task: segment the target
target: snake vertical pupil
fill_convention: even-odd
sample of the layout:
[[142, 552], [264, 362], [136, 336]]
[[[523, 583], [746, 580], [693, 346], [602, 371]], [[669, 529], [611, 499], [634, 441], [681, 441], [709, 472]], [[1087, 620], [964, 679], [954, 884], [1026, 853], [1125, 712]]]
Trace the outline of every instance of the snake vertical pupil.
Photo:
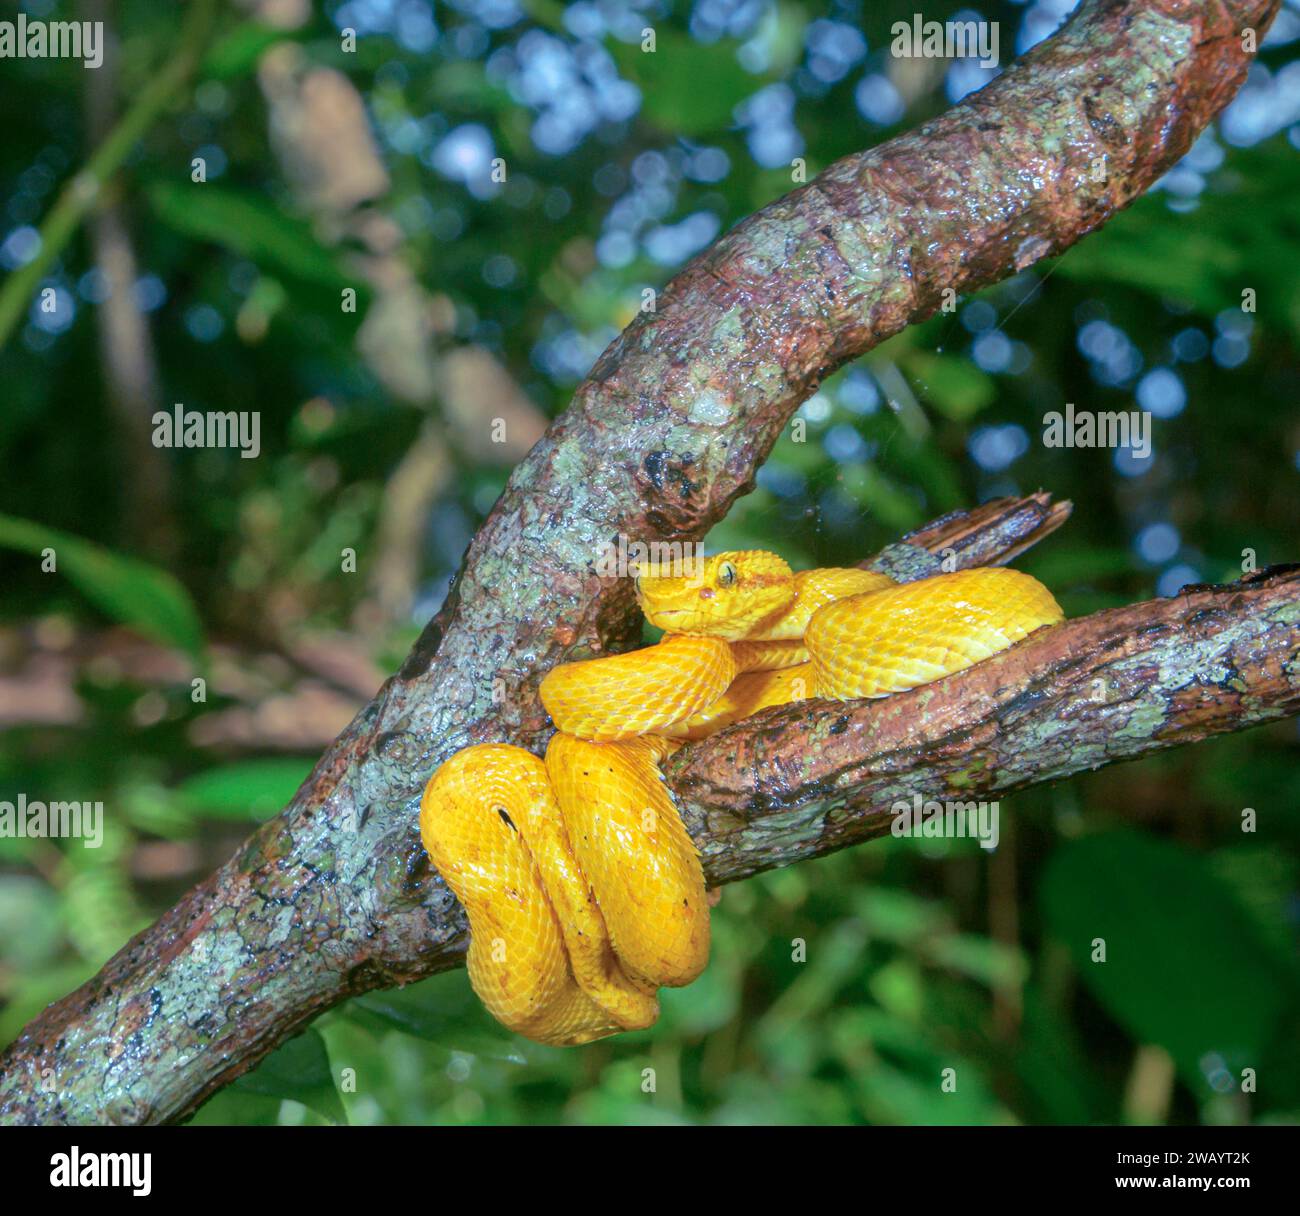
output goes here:
[[496, 809], [498, 814], [504, 823], [513, 831], [518, 832], [518, 829], [504, 807], [498, 807]]

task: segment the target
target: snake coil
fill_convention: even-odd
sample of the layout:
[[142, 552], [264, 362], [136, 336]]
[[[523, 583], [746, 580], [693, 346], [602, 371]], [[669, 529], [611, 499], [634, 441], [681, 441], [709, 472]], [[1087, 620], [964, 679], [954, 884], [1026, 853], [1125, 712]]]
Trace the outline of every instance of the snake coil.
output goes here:
[[432, 863], [465, 908], [470, 921], [469, 976], [477, 995], [501, 1024], [542, 1044], [574, 1045], [655, 1023], [658, 987], [687, 985], [703, 971], [709, 954], [709, 911], [700, 859], [659, 772], [658, 764], [686, 741], [701, 738], [770, 706], [816, 697], [843, 700], [890, 695], [959, 672], [1064, 616], [1048, 590], [1023, 572], [981, 567], [902, 584], [864, 570], [828, 568], [794, 573], [779, 555], [757, 550], [717, 554], [687, 573], [646, 571], [637, 578], [638, 599], [649, 622], [666, 632], [660, 643], [633, 652], [557, 666], [541, 682], [540, 697], [557, 728], [543, 760], [511, 744], [483, 744], [460, 750], [436, 770], [424, 791], [420, 815], [421, 836]]

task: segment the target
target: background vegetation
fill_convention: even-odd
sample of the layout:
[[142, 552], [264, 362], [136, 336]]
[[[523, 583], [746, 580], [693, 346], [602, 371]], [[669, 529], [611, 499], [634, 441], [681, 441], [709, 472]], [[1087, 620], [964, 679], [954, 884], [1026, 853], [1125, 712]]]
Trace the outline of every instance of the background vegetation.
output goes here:
[[[25, 306], [0, 355], [0, 797], [104, 801], [105, 844], [0, 838], [0, 1042], [91, 973], [291, 795], [319, 751], [401, 658], [517, 459], [652, 287], [738, 219], [789, 189], [796, 156], [809, 171], [924, 121], [988, 77], [972, 64], [890, 58], [890, 26], [915, 4], [700, 0], [696, 4], [249, 0], [220, 6], [197, 72], [129, 156], [113, 190], [42, 273], [58, 307]], [[481, 1012], [461, 971], [341, 1006], [208, 1105], [197, 1122], [1249, 1122], [1299, 1119], [1300, 743], [1294, 721], [1008, 799], [994, 856], [966, 842], [885, 841], [724, 890], [709, 971], [692, 989], [666, 994], [660, 1027], [576, 1052], [514, 1040]], [[1245, 562], [1298, 561], [1300, 336], [1300, 13], [1286, 7], [1235, 104], [1153, 192], [1080, 247], [898, 337], [836, 377], [802, 408], [809, 442], [784, 441], [711, 544], [776, 547], [797, 565], [850, 563], [945, 510], [1041, 486], [1077, 504], [1070, 525], [1020, 564], [1052, 585], [1070, 615], [1239, 576]], [[122, 41], [98, 74], [69, 61], [5, 60], [0, 68], [0, 271], [14, 273], [42, 254], [41, 218], [104, 132], [176, 56], [180, 19], [175, 6], [124, 0], [81, 10], [108, 14]], [[262, 454], [153, 448], [148, 417], [179, 402], [193, 410], [258, 410]], [[1151, 411], [1153, 453], [1044, 448], [1044, 413], [1076, 409]], [[1000, 22], [1003, 60], [1054, 30], [1070, 3], [983, 4], [978, 15]], [[44, 575], [33, 552], [57, 542], [60, 572]], [[68, 17], [67, 6], [31, 0], [32, 17]], [[506, 444], [487, 441], [492, 417], [508, 419]], [[1108, 939], [1110, 962], [1088, 961], [1093, 937]], [[655, 56], [636, 47], [647, 24], [658, 31]], [[923, 16], [943, 21], [959, 6], [929, 2]], [[944, 1067], [958, 1069], [958, 1093], [939, 1092]], [[340, 50], [340, 27], [359, 31], [354, 54]], [[346, 284], [361, 292], [355, 314], [340, 307]], [[209, 678], [207, 703], [190, 698], [197, 674]]]

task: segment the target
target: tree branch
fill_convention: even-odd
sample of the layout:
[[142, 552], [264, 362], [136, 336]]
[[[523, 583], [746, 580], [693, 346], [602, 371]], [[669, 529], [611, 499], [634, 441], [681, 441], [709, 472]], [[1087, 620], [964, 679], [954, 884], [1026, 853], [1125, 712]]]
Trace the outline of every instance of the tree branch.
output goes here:
[[1187, 587], [1176, 597], [1111, 609], [1041, 630], [1009, 650], [954, 676], [883, 700], [843, 703], [814, 701], [763, 712], [677, 753], [664, 764], [665, 775], [714, 885], [739, 880], [757, 872], [842, 848], [889, 832], [896, 802], [985, 799], [1300, 712], [1300, 566], [1272, 568], [1232, 585]]
[[[972, 291], [1066, 248], [1136, 197], [1176, 161], [1245, 77], [1240, 27], [1267, 28], [1278, 0], [1086, 0], [1066, 26], [983, 90], [920, 130], [843, 161], [739, 225], [665, 287], [655, 313], [642, 314], [604, 353], [568, 408], [519, 467], [469, 550], [454, 590], [397, 674], [328, 750], [287, 809], [252, 836], [236, 857], [110, 960], [98, 976], [36, 1018], [0, 1060], [0, 1119], [19, 1122], [159, 1122], [182, 1118], [325, 1008], [370, 988], [411, 981], [462, 961], [464, 919], [444, 886], [430, 874], [415, 830], [418, 793], [434, 766], [464, 745], [502, 739], [540, 749], [550, 730], [535, 688], [555, 663], [627, 647], [638, 624], [629, 581], [599, 577], [594, 563], [610, 540], [698, 540], [745, 491], [791, 413], [833, 369], [940, 307], [943, 290]], [[848, 829], [833, 805], [824, 818], [795, 824], [786, 846], [760, 842], [738, 869], [823, 850]], [[677, 762], [692, 826], [708, 828], [696, 778], [723, 783], [714, 753], [692, 747]], [[701, 836], [713, 881], [725, 880], [727, 861]], [[721, 827], [740, 849], [734, 804]]]

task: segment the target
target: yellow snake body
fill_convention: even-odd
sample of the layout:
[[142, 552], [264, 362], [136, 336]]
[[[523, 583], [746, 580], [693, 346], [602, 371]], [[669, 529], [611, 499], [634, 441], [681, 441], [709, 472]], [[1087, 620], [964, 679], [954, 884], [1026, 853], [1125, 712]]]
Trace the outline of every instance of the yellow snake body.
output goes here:
[[541, 700], [557, 727], [544, 760], [509, 744], [479, 744], [456, 753], [433, 774], [421, 799], [420, 832], [431, 861], [465, 908], [470, 922], [469, 974], [472, 985], [494, 1018], [537, 1042], [570, 1046], [653, 1024], [658, 1015], [657, 988], [689, 984], [705, 968], [709, 950], [709, 908], [699, 856], [661, 779], [658, 764], [686, 741], [702, 738], [767, 707], [817, 697], [836, 699], [883, 696], [936, 680], [1003, 650], [1036, 629], [1064, 619], [1049, 591], [1027, 575], [1003, 568], [977, 568], [899, 585], [881, 574], [854, 569], [824, 569], [796, 573], [775, 553], [747, 551], [719, 554], [687, 574], [642, 572], [636, 587], [646, 619], [666, 632], [661, 643], [625, 654], [560, 665], [540, 685]]

